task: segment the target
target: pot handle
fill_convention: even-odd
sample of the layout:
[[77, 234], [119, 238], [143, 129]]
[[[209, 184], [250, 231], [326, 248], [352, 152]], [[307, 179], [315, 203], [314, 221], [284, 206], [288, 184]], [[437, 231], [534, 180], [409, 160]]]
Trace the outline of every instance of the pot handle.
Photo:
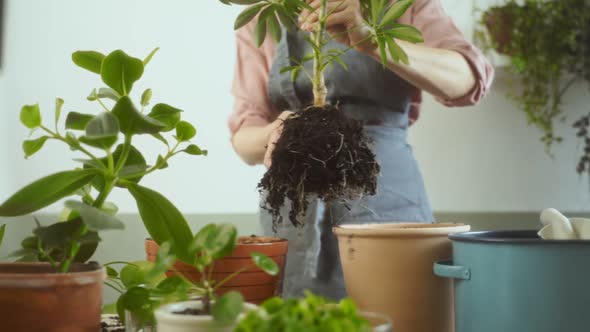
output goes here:
[[469, 280], [471, 279], [471, 272], [469, 268], [458, 266], [453, 265], [453, 260], [447, 260], [445, 261], [439, 261], [435, 263], [433, 269], [435, 275], [442, 277], [454, 279]]

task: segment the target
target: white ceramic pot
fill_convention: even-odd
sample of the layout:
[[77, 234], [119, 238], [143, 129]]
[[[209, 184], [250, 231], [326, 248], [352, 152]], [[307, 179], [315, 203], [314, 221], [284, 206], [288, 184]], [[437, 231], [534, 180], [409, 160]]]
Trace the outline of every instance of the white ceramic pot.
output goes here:
[[[214, 321], [212, 316], [202, 316], [175, 314], [175, 312], [180, 312], [186, 309], [202, 309], [202, 302], [198, 301], [188, 301], [184, 302], [179, 302], [166, 305], [159, 308], [155, 311], [155, 315], [157, 323], [157, 332], [232, 332], [237, 323], [224, 324]], [[244, 303], [243, 314], [257, 309], [257, 306], [249, 303]]]

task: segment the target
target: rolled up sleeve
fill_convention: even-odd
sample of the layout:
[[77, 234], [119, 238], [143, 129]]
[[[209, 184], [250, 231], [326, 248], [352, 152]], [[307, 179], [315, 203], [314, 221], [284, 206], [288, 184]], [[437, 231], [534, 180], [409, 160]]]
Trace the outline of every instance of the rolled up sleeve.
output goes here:
[[232, 87], [232, 93], [234, 97], [234, 106], [233, 111], [229, 117], [228, 122], [230, 133], [232, 137], [241, 127], [256, 126], [263, 126], [269, 123], [276, 117], [276, 113], [273, 109], [268, 92], [268, 80], [274, 46], [269, 37], [260, 48], [255, 45], [252, 38], [253, 22], [251, 23], [236, 32], [237, 49], [237, 56], [234, 77]]
[[425, 41], [425, 45], [432, 47], [456, 51], [464, 57], [470, 66], [476, 81], [475, 85], [469, 93], [461, 97], [453, 99], [447, 99], [437, 98], [437, 100], [447, 106], [467, 106], [476, 104], [484, 97], [490, 88], [494, 77], [494, 70], [489, 62], [478, 48], [468, 41], [454, 23], [451, 17], [446, 14], [441, 4], [440, 0], [417, 0], [412, 8], [412, 24], [422, 32]]

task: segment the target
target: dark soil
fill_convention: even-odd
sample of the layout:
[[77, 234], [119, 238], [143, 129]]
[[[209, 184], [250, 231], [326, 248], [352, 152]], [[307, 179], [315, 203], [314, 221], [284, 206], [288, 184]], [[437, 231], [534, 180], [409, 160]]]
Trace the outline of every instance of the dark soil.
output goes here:
[[196, 316], [205, 315], [204, 311], [200, 309], [188, 308], [185, 309], [181, 311], [172, 312], [175, 314], [184, 315], [191, 315]]
[[329, 105], [323, 108], [312, 107], [298, 113], [285, 120], [282, 134], [275, 147], [272, 157], [272, 164], [259, 184], [259, 189], [269, 191], [264, 206], [272, 215], [274, 228], [283, 221], [280, 211], [287, 197], [291, 203], [289, 217], [291, 223], [295, 226], [304, 226], [303, 218], [308, 205], [307, 196], [313, 194], [324, 201], [347, 200], [356, 199], [364, 195], [375, 195], [377, 179], [380, 169], [373, 153], [369, 147], [370, 141], [365, 133], [361, 122], [347, 117], [334, 106]]

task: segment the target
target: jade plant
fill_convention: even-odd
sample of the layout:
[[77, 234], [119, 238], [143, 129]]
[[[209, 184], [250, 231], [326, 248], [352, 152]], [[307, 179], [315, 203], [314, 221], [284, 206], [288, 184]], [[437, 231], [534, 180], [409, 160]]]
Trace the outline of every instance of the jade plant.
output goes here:
[[248, 313], [239, 323], [235, 330], [237, 332], [275, 332], [298, 331], [318, 332], [327, 331], [358, 332], [372, 332], [372, 325], [358, 311], [354, 303], [349, 299], [344, 299], [337, 303], [331, 303], [326, 299], [307, 292], [305, 297], [301, 299], [292, 299], [284, 300], [278, 297], [272, 298], [264, 302], [258, 310]]
[[[370, 43], [378, 50], [384, 67], [391, 60], [408, 64], [408, 57], [396, 40], [401, 40], [417, 43], [423, 41], [421, 34], [415, 27], [395, 22], [413, 5], [413, 0], [401, 0], [392, 3], [388, 0], [360, 0], [365, 23], [363, 27], [357, 27], [331, 35], [327, 33], [326, 22], [338, 9], [339, 4], [329, 9], [328, 0], [319, 0], [319, 6], [315, 9], [306, 0], [219, 0], [226, 4], [249, 5], [236, 19], [234, 28], [238, 30], [256, 18], [254, 38], [258, 46], [262, 45], [268, 34], [276, 42], [280, 42], [284, 28], [296, 32], [298, 16], [305, 10], [318, 15], [318, 23], [305, 39], [312, 51], [299, 59], [291, 58], [291, 65], [282, 69], [283, 74], [290, 73], [293, 81], [303, 74], [312, 84], [313, 100], [309, 100], [309, 106], [284, 121], [281, 135], [276, 143], [271, 157], [272, 163], [259, 185], [260, 189], [268, 192], [264, 206], [272, 214], [274, 226], [282, 222], [281, 209], [287, 198], [290, 202], [289, 220], [296, 226], [304, 224], [300, 217], [305, 214], [309, 196], [313, 195], [326, 201], [353, 199], [366, 195], [375, 194], [378, 174], [380, 170], [361, 122], [350, 118], [338, 109], [336, 100], [331, 104], [327, 101], [328, 92], [325, 81], [326, 69], [335, 65], [348, 68], [341, 55]], [[366, 38], [347, 46], [331, 43], [353, 29], [367, 29]]]
[[555, 129], [555, 125], [566, 118], [566, 94], [576, 81], [590, 82], [590, 7], [590, 3], [584, 0], [554, 1], [528, 0], [523, 2], [514, 0], [506, 0], [503, 4], [491, 7], [483, 12], [480, 26], [485, 27], [476, 33], [485, 48], [494, 49], [499, 53], [508, 56], [510, 60], [509, 70], [515, 74], [515, 82], [519, 87], [510, 90], [509, 96], [525, 114], [528, 123], [538, 128], [542, 133], [541, 139], [548, 152], [554, 144], [561, 142], [563, 138]]
[[[159, 243], [167, 241], [173, 243], [172, 250], [179, 258], [188, 261], [192, 259], [187, 252], [177, 248], [186, 248], [192, 239], [187, 222], [175, 206], [160, 193], [139, 184], [144, 177], [167, 167], [170, 159], [181, 153], [200, 156], [208, 153], [190, 142], [196, 135], [196, 128], [188, 122], [181, 120], [182, 110], [164, 103], [158, 103], [149, 109], [153, 90], [147, 89], [142, 94], [137, 104], [130, 98], [133, 87], [143, 74], [144, 70], [158, 49], [155, 49], [143, 60], [128, 55], [120, 49], [107, 55], [94, 51], [80, 51], [73, 53], [72, 60], [78, 66], [98, 76], [106, 86], [93, 90], [87, 98], [91, 104], [87, 109], [96, 108], [94, 113], [81, 113], [73, 111], [62, 117], [64, 100], [56, 98], [54, 118], [44, 122], [38, 104], [23, 106], [20, 113], [20, 121], [36, 138], [25, 140], [22, 145], [25, 157], [29, 158], [42, 149], [45, 144], [51, 142], [61, 142], [78, 156], [73, 160], [78, 164], [71, 169], [46, 176], [24, 187], [0, 205], [0, 216], [5, 217], [27, 215], [65, 198], [65, 210], [54, 224], [43, 226], [38, 222], [33, 235], [22, 241], [22, 249], [14, 254], [22, 260], [46, 261], [50, 263], [60, 272], [67, 272], [73, 262], [84, 262], [92, 256], [100, 240], [99, 231], [124, 228], [124, 224], [116, 216], [117, 206], [107, 200], [113, 190], [125, 190], [134, 197], [144, 224], [152, 238]], [[134, 144], [134, 139], [138, 136], [152, 137], [165, 151], [148, 164], [146, 157]]]
[[[113, 269], [109, 270], [109, 286], [121, 293], [116, 305], [119, 316], [123, 319], [125, 310], [129, 311], [133, 317], [142, 323], [153, 322], [153, 311], [162, 304], [192, 298], [203, 302], [202, 310], [188, 314], [213, 316], [216, 321], [223, 323], [232, 323], [242, 311], [244, 300], [240, 293], [233, 291], [218, 296], [219, 289], [242, 273], [257, 267], [269, 275], [276, 275], [280, 272], [278, 265], [270, 258], [262, 254], [256, 253], [251, 254], [252, 264], [236, 271], [218, 282], [211, 278], [215, 267], [215, 262], [232, 254], [238, 242], [238, 234], [234, 225], [228, 224], [208, 224], [196, 233], [184, 251], [191, 255], [192, 259], [189, 263], [199, 273], [200, 278], [196, 280], [191, 280], [173, 267], [177, 257], [170, 251], [170, 245], [167, 241], [161, 245], [157, 255], [155, 263], [131, 263], [126, 265], [119, 274]], [[175, 275], [163, 280], [163, 274], [169, 270]]]

